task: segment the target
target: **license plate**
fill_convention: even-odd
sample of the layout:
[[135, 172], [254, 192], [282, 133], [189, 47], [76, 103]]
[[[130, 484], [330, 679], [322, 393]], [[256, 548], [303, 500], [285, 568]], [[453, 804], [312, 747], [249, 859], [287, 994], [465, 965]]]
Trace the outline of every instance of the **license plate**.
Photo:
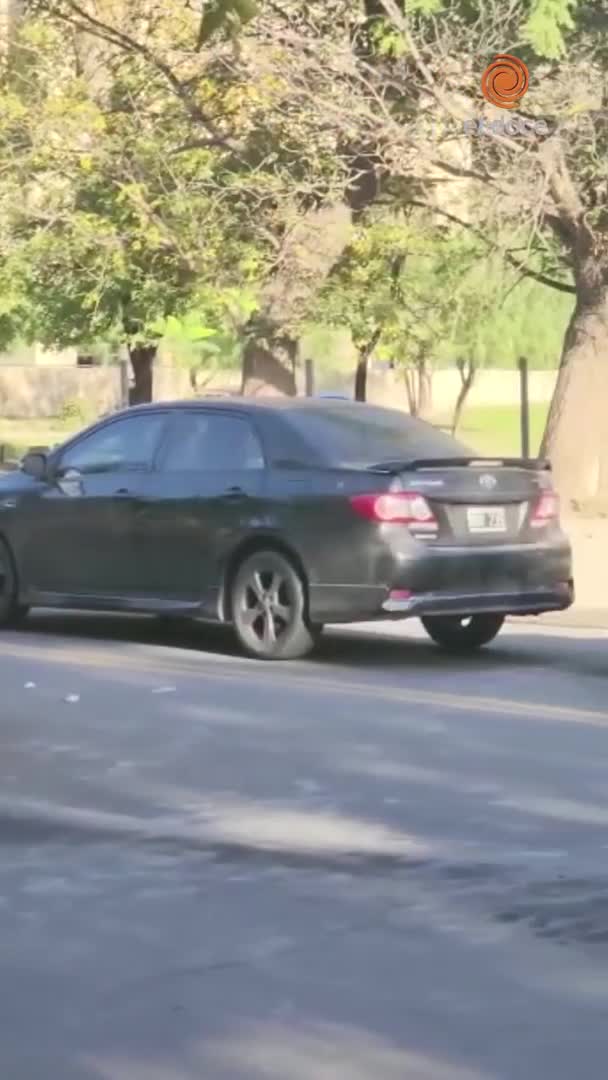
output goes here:
[[467, 510], [467, 521], [469, 533], [499, 533], [506, 532], [507, 527], [505, 507], [469, 507]]

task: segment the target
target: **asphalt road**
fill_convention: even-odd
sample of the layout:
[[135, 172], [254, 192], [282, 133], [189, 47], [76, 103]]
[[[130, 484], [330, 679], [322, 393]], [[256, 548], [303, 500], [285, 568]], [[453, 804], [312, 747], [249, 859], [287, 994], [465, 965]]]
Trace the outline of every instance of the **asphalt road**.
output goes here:
[[484, 654], [462, 662], [444, 658], [422, 639], [401, 628], [329, 634], [318, 657], [303, 663], [265, 665], [240, 659], [226, 637], [201, 630], [161, 631], [155, 622], [40, 614], [24, 631], [0, 636], [0, 1077], [7, 1080], [605, 1080], [608, 1037], [608, 635], [517, 625]]

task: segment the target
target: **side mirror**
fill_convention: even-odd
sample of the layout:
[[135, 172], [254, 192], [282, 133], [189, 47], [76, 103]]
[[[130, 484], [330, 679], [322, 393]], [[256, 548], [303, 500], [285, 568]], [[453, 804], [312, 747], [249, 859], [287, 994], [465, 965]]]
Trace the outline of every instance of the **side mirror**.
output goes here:
[[30, 451], [23, 458], [21, 464], [21, 470], [28, 475], [38, 480], [43, 480], [47, 478], [48, 472], [48, 460], [46, 454], [34, 451]]
[[83, 495], [82, 477], [80, 471], [70, 468], [63, 470], [59, 470], [59, 474], [55, 478], [57, 481], [57, 485], [64, 495], [71, 497], [79, 497]]

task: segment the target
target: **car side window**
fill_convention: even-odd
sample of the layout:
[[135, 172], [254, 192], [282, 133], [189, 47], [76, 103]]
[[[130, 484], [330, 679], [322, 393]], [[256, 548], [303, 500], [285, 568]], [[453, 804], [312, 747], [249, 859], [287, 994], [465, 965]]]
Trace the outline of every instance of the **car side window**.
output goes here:
[[185, 412], [177, 419], [161, 463], [161, 469], [166, 472], [233, 470], [231, 471], [264, 469], [264, 458], [261, 444], [252, 424], [246, 417], [193, 411]]
[[123, 417], [109, 422], [101, 428], [77, 441], [62, 454], [58, 464], [62, 473], [71, 468], [85, 474], [114, 471], [143, 470], [152, 466], [166, 420], [166, 413], [150, 413]]

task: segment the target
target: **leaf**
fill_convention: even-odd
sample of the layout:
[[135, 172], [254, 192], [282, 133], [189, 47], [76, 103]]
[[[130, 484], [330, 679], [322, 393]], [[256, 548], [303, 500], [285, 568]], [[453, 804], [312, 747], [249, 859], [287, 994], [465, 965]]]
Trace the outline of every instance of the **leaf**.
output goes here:
[[212, 0], [207, 6], [201, 22], [199, 37], [201, 43], [207, 43], [216, 32], [222, 29], [230, 29], [235, 20], [241, 24], [245, 24], [255, 17], [258, 11], [258, 6], [255, 0]]
[[566, 53], [565, 33], [575, 27], [573, 15], [579, 0], [534, 0], [531, 12], [524, 26], [524, 38], [534, 49], [537, 55], [552, 60], [558, 60]]

